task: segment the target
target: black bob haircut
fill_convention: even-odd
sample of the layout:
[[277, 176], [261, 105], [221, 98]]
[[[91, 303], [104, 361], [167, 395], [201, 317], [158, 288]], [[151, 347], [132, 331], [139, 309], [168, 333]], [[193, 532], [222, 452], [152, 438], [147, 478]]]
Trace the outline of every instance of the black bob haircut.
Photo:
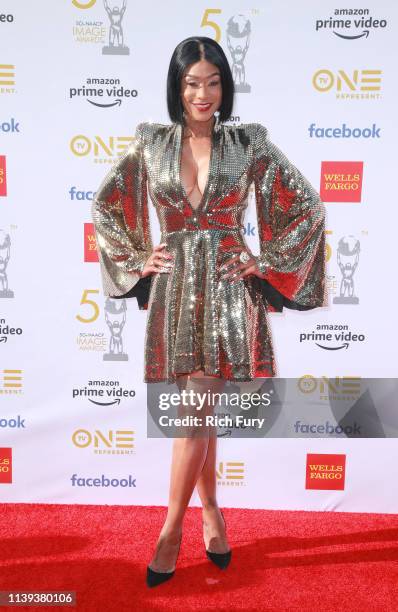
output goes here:
[[172, 122], [183, 123], [183, 107], [181, 99], [181, 80], [185, 69], [190, 65], [204, 59], [213, 64], [220, 70], [221, 83], [222, 87], [222, 100], [219, 109], [219, 121], [223, 122], [228, 120], [232, 113], [234, 92], [234, 83], [229, 63], [221, 46], [211, 38], [205, 37], [193, 36], [185, 39], [178, 44], [173, 53], [170, 61], [167, 79], [167, 106], [169, 116]]

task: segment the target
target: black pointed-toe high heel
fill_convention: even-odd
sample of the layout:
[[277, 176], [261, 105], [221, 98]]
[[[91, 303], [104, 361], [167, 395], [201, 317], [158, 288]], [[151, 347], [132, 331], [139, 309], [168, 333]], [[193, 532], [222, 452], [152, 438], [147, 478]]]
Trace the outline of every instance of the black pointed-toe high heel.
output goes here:
[[148, 564], [147, 569], [146, 583], [148, 587], [153, 587], [157, 586], [166, 581], [172, 578], [176, 570], [169, 572], [157, 572], [151, 569]]
[[[207, 557], [210, 560], [221, 569], [226, 569], [231, 561], [232, 551], [231, 549], [224, 553], [217, 553], [209, 551], [205, 547]], [[224, 516], [222, 511], [220, 511], [222, 515], [225, 527], [226, 529], [226, 524]], [[204, 525], [203, 520], [202, 523]]]
[[[170, 579], [174, 576], [175, 572], [175, 568], [169, 571], [163, 572], [158, 572], [154, 570], [148, 564], [147, 569], [146, 582], [148, 587], [153, 587], [157, 586]], [[182, 534], [181, 533], [179, 544], [178, 546], [177, 559], [179, 554], [181, 544]]]
[[231, 550], [225, 553], [216, 553], [206, 550], [206, 553], [207, 557], [221, 569], [226, 569], [230, 563], [232, 552]]

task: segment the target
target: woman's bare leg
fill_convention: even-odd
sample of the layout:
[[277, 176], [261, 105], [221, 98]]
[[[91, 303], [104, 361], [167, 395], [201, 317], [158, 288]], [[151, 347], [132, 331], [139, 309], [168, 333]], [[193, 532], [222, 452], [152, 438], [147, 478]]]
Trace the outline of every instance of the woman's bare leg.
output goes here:
[[[223, 553], [229, 551], [229, 547], [225, 531], [225, 525], [217, 500], [216, 458], [217, 450], [217, 440], [216, 429], [214, 426], [210, 434], [206, 458], [201, 472], [197, 481], [197, 488], [202, 504], [202, 516], [205, 527], [204, 533], [206, 548], [212, 552]], [[217, 382], [210, 382], [209, 387], [212, 391], [221, 393], [226, 381], [219, 378]]]
[[[205, 463], [209, 444], [208, 427], [206, 432], [203, 428], [197, 437], [192, 429], [188, 431], [189, 437], [175, 437], [173, 444], [168, 510], [165, 522], [160, 533], [155, 553], [150, 564], [152, 569], [159, 572], [170, 571], [174, 567], [178, 550], [184, 515], [196, 483]], [[205, 393], [204, 383], [200, 370], [191, 375], [177, 376], [177, 382], [180, 392], [184, 389], [188, 392], [192, 390], [197, 393]], [[211, 406], [206, 402], [200, 412], [193, 406], [189, 406], [184, 413], [199, 414], [211, 413]]]

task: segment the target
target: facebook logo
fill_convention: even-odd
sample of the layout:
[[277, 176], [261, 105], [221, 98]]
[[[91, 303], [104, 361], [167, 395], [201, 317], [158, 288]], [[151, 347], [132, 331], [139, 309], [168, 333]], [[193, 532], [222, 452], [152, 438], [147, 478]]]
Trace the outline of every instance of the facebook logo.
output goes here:
[[69, 190], [69, 195], [71, 200], [86, 201], [92, 201], [95, 196], [95, 192], [91, 191], [79, 190], [74, 186], [72, 186]]
[[0, 122], [0, 132], [7, 133], [9, 133], [20, 132], [19, 127], [19, 122], [16, 122], [14, 118], [10, 118], [12, 119], [9, 121], [4, 122]]
[[249, 222], [248, 221], [244, 227], [243, 232], [245, 236], [253, 236], [253, 238], [256, 234], [255, 232], [256, 228]]
[[375, 122], [372, 127], [364, 128], [360, 128], [356, 127], [352, 128], [348, 127], [344, 122], [341, 127], [317, 127], [315, 123], [312, 123], [308, 129], [310, 138], [316, 138], [320, 139], [327, 138], [355, 138], [380, 139], [380, 132], [381, 128], [377, 128]]

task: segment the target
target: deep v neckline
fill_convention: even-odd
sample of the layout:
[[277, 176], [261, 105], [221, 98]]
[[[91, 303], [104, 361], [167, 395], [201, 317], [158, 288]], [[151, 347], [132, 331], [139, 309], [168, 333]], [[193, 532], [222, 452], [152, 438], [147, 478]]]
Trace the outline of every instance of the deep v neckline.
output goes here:
[[177, 164], [177, 168], [178, 182], [183, 199], [185, 200], [195, 215], [202, 207], [207, 196], [211, 177], [215, 146], [215, 134], [218, 121], [216, 118], [211, 135], [211, 144], [207, 178], [204, 190], [200, 202], [196, 208], [193, 207], [189, 199], [182, 181], [181, 174], [181, 168], [183, 144], [183, 130], [184, 126], [182, 124], [178, 124], [178, 141]]

